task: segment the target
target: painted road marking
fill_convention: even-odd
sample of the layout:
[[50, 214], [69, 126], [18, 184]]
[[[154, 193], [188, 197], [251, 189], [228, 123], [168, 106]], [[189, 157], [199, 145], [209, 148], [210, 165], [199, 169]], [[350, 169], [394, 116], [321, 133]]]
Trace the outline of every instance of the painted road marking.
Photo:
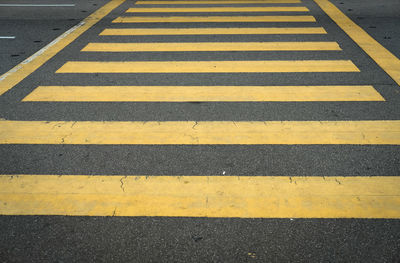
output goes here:
[[203, 42], [189, 43], [180, 42], [176, 43], [90, 43], [82, 49], [82, 51], [99, 52], [147, 52], [156, 51], [160, 52], [171, 51], [338, 51], [342, 50], [336, 42]]
[[159, 5], [168, 4], [166, 5], [175, 4], [186, 4], [184, 5], [191, 4], [274, 4], [293, 3], [301, 3], [301, 1], [299, 0], [250, 0], [246, 1], [234, 0], [233, 1], [227, 0], [216, 0], [212, 1], [200, 0], [194, 0], [192, 1], [138, 1], [134, 4], [137, 5]]
[[0, 36], [0, 39], [14, 39], [17, 37], [13, 36]]
[[334, 5], [326, 0], [314, 0], [329, 17], [351, 38], [390, 76], [396, 83], [400, 85], [400, 60], [373, 38], [344, 14]]
[[379, 144], [388, 145], [400, 145], [400, 121], [393, 120], [371, 121], [269, 121], [265, 122], [259, 121], [252, 122], [242, 121], [237, 122], [227, 121], [207, 121], [197, 122], [193, 121], [141, 122], [67, 121], [12, 121], [2, 120], [0, 124], [0, 144], [102, 144], [131, 145], [135, 144], [144, 145], [196, 145], [211, 144], [215, 145], [236, 144], [240, 145], [265, 144], [344, 144], [371, 145]]
[[312, 16], [302, 16], [297, 16], [175, 16], [157, 17], [153, 16], [141, 17], [135, 16], [123, 17], [119, 17], [112, 21], [112, 23], [167, 23], [198, 22], [316, 22], [315, 18]]
[[109, 62], [73, 61], [67, 62], [55, 73], [230, 73], [234, 72], [247, 73], [264, 73], [302, 72], [359, 72], [359, 69], [349, 60], [311, 60], [275, 61], [272, 60], [268, 61], [170, 61], [154, 62], [150, 61], [142, 62], [132, 62], [128, 61], [114, 62]]
[[74, 4], [0, 4], [0, 7], [73, 7], [76, 5]]
[[355, 177], [329, 177], [313, 176], [307, 177], [269, 176], [131, 176], [37, 175], [0, 175], [0, 215], [59, 215], [82, 216], [149, 216], [170, 217], [283, 218], [400, 218], [400, 177], [393, 176]]
[[384, 101], [384, 98], [371, 86], [40, 86], [22, 100], [24, 101], [98, 101], [121, 102], [176, 102], [199, 101]]
[[276, 28], [119, 28], [121, 29], [115, 28], [106, 29], [99, 34], [105, 36], [115, 35], [113, 36], [132, 35], [228, 35], [240, 35], [273, 34], [327, 34], [324, 28], [320, 27], [298, 27], [291, 28], [280, 27]]
[[310, 10], [305, 7], [287, 7], [283, 6], [281, 7], [200, 7], [192, 8], [188, 7], [182, 8], [130, 8], [125, 12], [132, 13], [148, 13], [155, 12], [153, 13], [166, 12], [176, 13], [179, 12], [202, 12], [206, 13], [215, 12], [307, 12]]
[[112, 0], [96, 11], [81, 22], [60, 36], [40, 50], [4, 74], [0, 76], [0, 96], [16, 85], [36, 70], [82, 34], [117, 7], [122, 4], [125, 0]]

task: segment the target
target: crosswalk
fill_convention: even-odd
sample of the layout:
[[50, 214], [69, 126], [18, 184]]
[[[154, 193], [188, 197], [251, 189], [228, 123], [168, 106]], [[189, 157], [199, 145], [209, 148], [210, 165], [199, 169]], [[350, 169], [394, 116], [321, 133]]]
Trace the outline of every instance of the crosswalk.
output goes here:
[[[24, 101], [174, 101], [323, 101], [384, 101], [383, 97], [370, 85], [364, 86], [340, 85], [296, 86], [226, 86], [222, 82], [220, 86], [74, 86], [40, 86], [25, 98]], [[232, 34], [236, 35], [247, 34], [270, 34], [274, 35], [285, 34], [326, 34], [325, 28], [313, 26], [307, 27], [254, 27], [232, 28], [228, 25], [224, 27], [193, 28], [189, 27], [173, 28], [158, 27], [146, 28], [136, 28], [132, 26], [125, 28], [105, 28], [100, 34], [99, 42], [90, 42], [80, 52], [110, 53], [155, 52], [249, 52], [255, 51], [264, 52], [323, 51], [342, 52], [341, 46], [336, 42], [328, 41], [300, 41], [228, 42], [101, 42], [101, 36], [134, 36], [177, 35], [217, 35]], [[313, 16], [302, 14], [310, 12], [306, 6], [287, 6], [300, 1], [281, 1], [254, 1], [262, 6], [235, 6], [235, 4], [250, 4], [254, 2], [229, 1], [215, 2], [199, 1], [163, 1], [159, 2], [139, 1], [127, 9], [125, 15], [112, 20], [112, 24], [127, 23], [134, 25], [138, 23], [174, 23], [188, 22], [193, 25], [198, 22], [214, 22], [218, 23], [237, 22], [317, 22]], [[117, 74], [136, 73], [216, 73], [294, 73], [325, 72], [329, 73], [342, 72], [360, 72], [359, 68], [350, 60], [323, 59], [319, 60], [259, 60], [201, 61], [201, 53], [195, 61], [68, 61], [55, 72], [61, 74], [81, 74], [112, 73]], [[281, 13], [298, 12], [294, 16], [282, 15], [259, 15], [260, 12], [277, 12]], [[174, 4], [174, 7], [142, 7], [148, 3], [157, 5], [164, 4]], [[189, 7], [193, 4], [208, 4], [208, 7]], [[287, 4], [284, 6], [263, 6], [263, 4]], [[185, 16], [177, 17], [173, 13], [185, 13]], [[227, 14], [221, 16], [212, 14], [222, 12]], [[228, 15], [235, 12], [246, 13], [238, 15]], [[140, 13], [150, 13], [145, 17], [140, 17]], [[156, 17], [157, 13], [171, 13]], [[202, 12], [207, 15], [197, 16], [197, 12]], [[268, 58], [268, 53], [264, 53], [263, 57]]]
[[[108, 102], [112, 103], [131, 102], [157, 103], [212, 102], [286, 103], [297, 102], [349, 102], [354, 103], [373, 102], [382, 103], [386, 100], [371, 84], [354, 85], [351, 79], [362, 71], [338, 41], [331, 40], [327, 31], [300, 0], [216, 0], [166, 1], [141, 1], [124, 5], [124, 14], [111, 14], [109, 22], [103, 23], [96, 36], [82, 45], [76, 59], [68, 58], [52, 71], [57, 76], [70, 76], [74, 79], [66, 85], [57, 78], [46, 81], [24, 97], [22, 103], [41, 103], [76, 102], [89, 103]], [[366, 178], [344, 178], [328, 180], [317, 175], [314, 179], [292, 177], [304, 186], [298, 190], [291, 177], [279, 178], [273, 177], [259, 178], [252, 176], [239, 178], [207, 177], [154, 177], [150, 180], [146, 177], [79, 176], [27, 175], [15, 176], [6, 175], [0, 178], [0, 184], [7, 187], [0, 195], [6, 202], [0, 205], [0, 214], [48, 214], [89, 215], [252, 217], [333, 217], [400, 218], [399, 193], [394, 187], [400, 185], [398, 179], [388, 177]], [[400, 145], [400, 120], [320, 120], [236, 121], [230, 120], [208, 121], [185, 120], [167, 121], [92, 121], [0, 120], [0, 144], [109, 145], [248, 145], [373, 145]], [[225, 74], [261, 74], [265, 79], [263, 85], [234, 85], [216, 80], [214, 85], [181, 85], [184, 75], [195, 75], [201, 80]], [[144, 83], [127, 85], [104, 83], [101, 78], [92, 81], [97, 74], [114, 75], [122, 81], [128, 77], [142, 75], [154, 80], [160, 74], [171, 74], [172, 85], [153, 85]], [[301, 81], [283, 85], [271, 85], [267, 79], [273, 74], [298, 74]], [[317, 74], [334, 75], [346, 72], [347, 78], [335, 84], [325, 82], [323, 77], [318, 79], [321, 83], [310, 85]], [[240, 36], [269, 36], [280, 41], [247, 41]], [[259, 59], [237, 59], [238, 54], [244, 56], [256, 51]], [[149, 42], [140, 37], [162, 36], [163, 41]], [[218, 59], [215, 52], [230, 52], [227, 59]], [[178, 59], [182, 54], [190, 54], [186, 60], [171, 59], [175, 54]], [[205, 36], [213, 36], [213, 41], [201, 39]], [[234, 40], [222, 40], [222, 36], [231, 36]], [[90, 85], [81, 84], [91, 78]], [[375, 185], [384, 184], [385, 191]], [[136, 54], [142, 54], [141, 59], [135, 59]], [[311, 54], [304, 58], [300, 52]], [[53, 186], [53, 191], [42, 190]], [[287, 189], [280, 193], [275, 189]], [[287, 36], [283, 42], [280, 36]], [[318, 36], [317, 42], [312, 36]], [[142, 184], [135, 186], [136, 181]]]

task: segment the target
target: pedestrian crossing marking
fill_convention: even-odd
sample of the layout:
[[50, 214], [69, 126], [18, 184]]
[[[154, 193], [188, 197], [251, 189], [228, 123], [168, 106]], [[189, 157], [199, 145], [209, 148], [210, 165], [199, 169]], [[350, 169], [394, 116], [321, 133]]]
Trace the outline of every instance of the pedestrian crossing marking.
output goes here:
[[90, 102], [94, 101], [115, 102], [166, 102], [217, 101], [297, 101], [385, 101], [383, 97], [371, 86], [38, 86], [33, 92], [23, 99], [23, 101], [73, 101]]
[[191, 43], [180, 42], [176, 43], [90, 43], [80, 51], [93, 52], [144, 52], [155, 51], [159, 52], [174, 51], [338, 51], [342, 50], [336, 42], [199, 42]]
[[298, 6], [293, 7], [291, 6], [284, 6], [278, 7], [275, 6], [271, 7], [200, 7], [192, 8], [190, 7], [178, 8], [130, 8], [125, 12], [132, 13], [153, 13], [151, 12], [158, 13], [163, 12], [178, 13], [185, 12], [183, 13], [190, 12], [202, 12], [206, 13], [215, 12], [309, 12], [309, 8]]
[[[202, 217], [315, 218], [400, 218], [400, 179], [396, 177], [299, 177], [167, 176], [81, 176], [31, 175], [2, 175], [0, 179], [0, 214], [10, 215], [177, 216]], [[129, 121], [22, 121], [0, 120], [0, 144], [141, 145], [249, 145], [400, 145], [400, 120], [328, 121], [154, 121], [147, 122]], [[386, 101], [372, 86], [39, 86], [22, 101], [151, 102], [248, 101]], [[224, 73], [361, 72], [351, 60], [276, 60], [272, 61], [68, 61], [56, 73]], [[239, 42], [238, 43], [90, 43], [81, 51], [92, 52], [204, 51], [280, 51], [308, 50], [341, 51], [336, 42]], [[139, 35], [155, 35], [326, 34], [322, 27], [298, 28], [119, 28], [105, 29], [100, 35], [128, 36]], [[144, 17], [132, 16], [116, 18], [113, 23], [248, 22], [316, 22], [314, 16], [168, 16]], [[363, 48], [396, 80], [398, 63], [379, 48], [373, 53], [376, 43], [372, 41], [372, 48], [366, 43], [372, 39], [363, 35], [358, 38], [353, 35], [358, 30], [347, 17], [334, 16], [334, 20]], [[264, 7], [158, 8], [130, 8], [127, 12], [217, 12], [277, 12], [308, 12], [306, 7]], [[180, 4], [301, 3], [295, 0], [247, 1], [139, 1], [138, 4]], [[13, 84], [17, 83], [39, 67], [63, 48], [44, 52], [45, 56], [30, 66], [31, 71]], [[104, 17], [111, 10], [106, 8], [84, 23]], [[327, 2], [323, 0], [315, 0], [324, 8]], [[63, 43], [64, 47], [76, 38]], [[332, 17], [332, 9], [326, 12]]]
[[158, 17], [154, 16], [147, 16], [143, 17], [135, 16], [119, 17], [112, 21], [114, 23], [178, 23], [191, 22], [189, 23], [198, 22], [317, 22], [313, 16], [304, 16], [298, 15], [296, 16], [162, 16]]
[[353, 176], [343, 177], [332, 177], [312, 176], [308, 177], [272, 176], [152, 176], [48, 175], [0, 175], [0, 215], [58, 215], [81, 216], [141, 216], [174, 217], [289, 218], [400, 218], [400, 178], [395, 176], [357, 177]]
[[139, 62], [121, 61], [115, 62], [97, 61], [99, 62], [85, 61], [70, 61], [65, 63], [56, 73], [266, 73], [311, 72], [359, 72], [359, 69], [349, 60], [304, 60], [282, 61], [275, 61], [271, 60], [269, 61], [173, 61], [151, 62], [153, 61]]
[[268, 27], [264, 28], [109, 28], [104, 30], [99, 34], [102, 36], [119, 36], [142, 35], [147, 35], [151, 36], [158, 35], [249, 35], [292, 34], [327, 34], [324, 28], [320, 27], [296, 27], [292, 28], [286, 27]]
[[286, 4], [301, 3], [301, 1], [299, 0], [249, 0], [245, 1], [241, 0], [216, 0], [212, 1], [202, 0], [194, 0], [192, 1], [138, 1], [134, 4], [137, 5], [170, 5], [177, 4], [181, 5], [194, 4]]
[[241, 121], [237, 122], [229, 121], [168, 121], [164, 122], [154, 121], [149, 122], [81, 121], [0, 121], [0, 144], [109, 144], [122, 145], [126, 144], [153, 145], [195, 145], [212, 144], [216, 145], [233, 144], [237, 145], [276, 144], [346, 144], [369, 145], [379, 144], [390, 145], [400, 145], [400, 121], [269, 121]]

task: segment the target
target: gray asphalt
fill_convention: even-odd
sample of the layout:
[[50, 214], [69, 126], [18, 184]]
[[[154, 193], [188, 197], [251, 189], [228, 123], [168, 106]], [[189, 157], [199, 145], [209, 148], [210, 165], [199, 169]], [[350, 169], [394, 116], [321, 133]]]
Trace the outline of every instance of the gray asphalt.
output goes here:
[[[133, 25], [111, 24], [112, 19], [122, 14], [135, 1], [128, 1], [118, 8], [14, 88], [0, 97], [0, 118], [15, 120], [103, 120], [107, 121], [228, 120], [399, 120], [400, 87], [310, 0], [303, 0], [317, 20], [317, 25], [324, 26], [329, 35], [315, 36], [172, 36], [98, 37], [99, 33], [106, 27], [129, 27]], [[249, 261], [296, 262], [400, 262], [400, 220], [336, 219], [269, 219], [139, 218], [41, 216], [0, 216], [0, 260], [4, 262], [99, 262], [122, 261], [145, 262], [245, 262]], [[400, 175], [400, 152], [396, 146], [289, 145], [163, 146], [145, 145], [141, 146], [97, 145], [84, 146], [72, 145], [0, 145], [0, 173], [5, 174], [24, 174], [175, 175], [224, 175], [288, 176], [396, 176]], [[206, 103], [202, 102], [180, 103], [89, 103], [20, 102], [39, 85], [117, 85], [122, 85], [348, 85], [373, 85], [387, 102], [326, 102]], [[360, 69], [361, 73], [212, 74], [54, 74], [66, 61], [129, 60], [137, 61], [190, 60], [271, 60], [276, 59], [351, 59]], [[107, 1], [75, 1], [75, 8], [0, 8], [0, 35], [16, 35], [16, 40], [0, 40], [0, 73], [4, 73], [60, 35]], [[79, 52], [88, 42], [263, 41], [318, 41], [338, 41], [344, 52], [213, 52], [105, 54]], [[400, 58], [400, 3], [396, 0], [388, 0], [381, 2], [354, 0], [332, 0], [334, 4], [396, 56]], [[308, 26], [308, 23], [199, 23], [196, 27], [209, 26], [253, 27], [264, 26]], [[188, 23], [158, 25], [149, 23], [135, 27], [163, 27], [194, 26]]]

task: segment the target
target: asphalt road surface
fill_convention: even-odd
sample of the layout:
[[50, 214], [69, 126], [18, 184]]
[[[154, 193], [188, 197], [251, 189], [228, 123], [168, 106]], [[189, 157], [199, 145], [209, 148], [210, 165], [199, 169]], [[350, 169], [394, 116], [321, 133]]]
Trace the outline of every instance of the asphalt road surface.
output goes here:
[[353, 262], [400, 262], [400, 254], [400, 2], [396, 0], [375, 1], [347, 0], [296, 0], [80, 1], [76, 0], [36, 1], [0, 1], [0, 258], [2, 262]]

